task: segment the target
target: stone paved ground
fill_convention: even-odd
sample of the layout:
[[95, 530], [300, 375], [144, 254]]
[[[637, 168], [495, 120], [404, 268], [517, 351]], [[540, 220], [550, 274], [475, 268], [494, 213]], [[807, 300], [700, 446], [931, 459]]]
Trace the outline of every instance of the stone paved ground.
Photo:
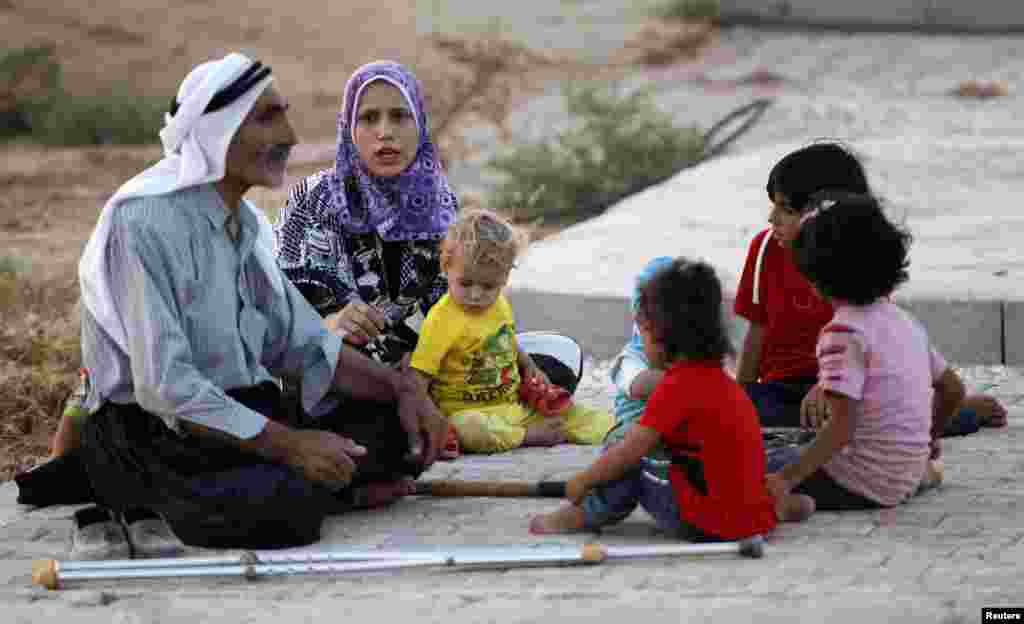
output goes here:
[[[245, 581], [237, 578], [142, 581], [95, 581], [52, 592], [30, 585], [30, 566], [34, 558], [65, 558], [69, 552], [72, 506], [33, 511], [16, 505], [14, 484], [0, 486], [0, 601], [6, 612], [3, 621], [19, 624], [69, 618], [77, 622], [303, 622], [333, 618], [377, 618], [390, 621], [403, 617], [449, 623], [567, 621], [615, 622], [638, 616], [666, 621], [842, 621], [976, 622], [983, 606], [1024, 606], [1024, 488], [1020, 481], [1024, 472], [1024, 371], [974, 366], [961, 372], [974, 388], [997, 384], [991, 391], [1010, 407], [1010, 426], [946, 441], [947, 478], [943, 487], [898, 508], [879, 512], [819, 513], [802, 525], [784, 525], [770, 537], [762, 560], [721, 557], [621, 562], [589, 567], [462, 571], [407, 571], [356, 576], [303, 576]], [[391, 508], [330, 519], [318, 550], [347, 546], [404, 547], [601, 541], [610, 544], [664, 543], [647, 515], [638, 513], [602, 536], [585, 535], [537, 540], [525, 531], [529, 515], [555, 506], [551, 500], [409, 498]], [[434, 467], [427, 478], [565, 478], [593, 458], [593, 448], [563, 446], [546, 450], [528, 449], [490, 457], [469, 457]], [[580, 400], [610, 406], [605, 364], [590, 365], [579, 394]]]
[[[979, 622], [981, 606], [1024, 605], [1024, 487], [1019, 484], [1024, 471], [1024, 371], [976, 367], [964, 372], [975, 387], [997, 383], [991, 391], [1010, 407], [1010, 426], [946, 441], [947, 478], [944, 487], [891, 511], [816, 515], [805, 524], [784, 526], [770, 538], [764, 559], [650, 560], [593, 567], [463, 572], [418, 571], [350, 577], [295, 577], [246, 582], [239, 579], [103, 582], [50, 593], [29, 583], [31, 560], [67, 556], [73, 507], [33, 511], [16, 506], [14, 484], [0, 485], [0, 599], [4, 622], [42, 622], [58, 618], [86, 622], [305, 622], [329, 618], [434, 621], [457, 623], [580, 620], [618, 622], [637, 616], [665, 621], [882, 621]], [[942, 93], [963, 78], [1000, 78], [1017, 85], [1021, 74], [1020, 38], [926, 38], [905, 36], [785, 35], [738, 29], [727, 34], [703, 64], [665, 70], [659, 85], [682, 119], [710, 123], [721, 113], [758, 95], [776, 95], [776, 104], [760, 125], [735, 146], [737, 151], [828, 135], [854, 139], [910, 137], [913, 144], [1002, 141], [1015, 146], [1021, 142], [1019, 96], [985, 102], [955, 100]], [[408, 499], [389, 509], [331, 519], [321, 547], [536, 543], [525, 531], [529, 514], [554, 507], [551, 501], [520, 499]], [[925, 203], [936, 210], [977, 205], [971, 198], [993, 199], [1017, 177], [1013, 153], [995, 148], [969, 152], [949, 147], [954, 159], [912, 150], [886, 155], [881, 172], [883, 186], [900, 184], [907, 194], [946, 204]], [[565, 446], [547, 450], [521, 450], [498, 456], [467, 458], [433, 468], [428, 478], [565, 478], [593, 458], [595, 449]], [[547, 132], [563, 119], [558, 96], [532, 103], [513, 124], [521, 136]], [[608, 544], [664, 541], [640, 512], [622, 526], [599, 537]], [[606, 406], [611, 403], [602, 366], [594, 366], [580, 396]], [[728, 86], [758, 67], [768, 67], [788, 79], [780, 86]], [[470, 162], [453, 176], [462, 188], [480, 183], [478, 164]], [[954, 163], [935, 189], [935, 172], [916, 165], [923, 158], [935, 169]], [[612, 37], [621, 36], [621, 23], [594, 19]], [[578, 544], [594, 537], [583, 535], [557, 540]], [[692, 81], [702, 71], [711, 82]]]

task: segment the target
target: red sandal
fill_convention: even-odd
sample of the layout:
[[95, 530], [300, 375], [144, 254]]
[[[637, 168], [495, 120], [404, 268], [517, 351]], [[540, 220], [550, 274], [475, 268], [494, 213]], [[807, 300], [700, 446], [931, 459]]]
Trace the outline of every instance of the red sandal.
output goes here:
[[546, 382], [540, 376], [524, 381], [520, 384], [519, 393], [520, 400], [526, 405], [549, 417], [557, 416], [565, 412], [573, 403], [571, 396], [567, 390], [559, 386]]
[[439, 459], [447, 461], [457, 459], [461, 454], [461, 450], [455, 426], [449, 423], [446, 441], [444, 446], [440, 454]]

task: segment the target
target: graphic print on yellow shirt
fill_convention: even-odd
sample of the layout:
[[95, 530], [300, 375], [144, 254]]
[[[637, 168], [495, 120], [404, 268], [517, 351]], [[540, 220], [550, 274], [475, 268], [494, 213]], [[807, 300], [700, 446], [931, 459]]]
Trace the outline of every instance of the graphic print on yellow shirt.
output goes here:
[[502, 294], [490, 309], [479, 315], [468, 315], [446, 294], [430, 311], [422, 325], [419, 340], [411, 361], [411, 366], [432, 376], [431, 395], [446, 415], [466, 408], [514, 403], [518, 401], [519, 372], [517, 365], [517, 349], [514, 320], [508, 300]]

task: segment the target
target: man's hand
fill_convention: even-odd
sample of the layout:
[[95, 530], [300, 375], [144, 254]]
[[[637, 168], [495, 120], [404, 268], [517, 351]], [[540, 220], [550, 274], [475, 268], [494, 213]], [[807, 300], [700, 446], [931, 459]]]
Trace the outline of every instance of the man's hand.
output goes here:
[[807, 428], [818, 430], [827, 420], [829, 416], [829, 408], [825, 393], [817, 384], [810, 389], [801, 402], [800, 411], [800, 417], [801, 425]]
[[350, 439], [331, 432], [319, 430], [290, 430], [287, 435], [286, 451], [282, 461], [299, 470], [311, 481], [319, 482], [336, 491], [348, 486], [351, 482], [356, 468], [353, 458], [365, 455], [367, 450]]
[[411, 459], [419, 460], [426, 469], [435, 462], [446, 441], [448, 429], [448, 422], [435, 405], [426, 390], [426, 385], [416, 378], [417, 373], [413, 369], [405, 368], [398, 373], [406, 380], [396, 392], [399, 419], [408, 436]]
[[324, 322], [331, 331], [342, 336], [346, 342], [352, 345], [361, 346], [367, 344], [371, 339], [380, 335], [387, 326], [386, 321], [381, 313], [370, 305], [360, 301], [352, 301], [341, 310], [325, 318]]
[[[238, 441], [241, 447], [256, 452], [270, 460], [288, 465], [300, 471], [310, 480], [322, 483], [334, 491], [347, 486], [351, 481], [356, 468], [353, 458], [365, 455], [367, 450], [352, 440], [330, 432], [319, 430], [298, 430], [287, 427], [273, 420], [267, 420], [263, 430], [253, 438]], [[226, 438], [226, 434], [190, 422], [188, 429], [199, 435], [213, 435]]]

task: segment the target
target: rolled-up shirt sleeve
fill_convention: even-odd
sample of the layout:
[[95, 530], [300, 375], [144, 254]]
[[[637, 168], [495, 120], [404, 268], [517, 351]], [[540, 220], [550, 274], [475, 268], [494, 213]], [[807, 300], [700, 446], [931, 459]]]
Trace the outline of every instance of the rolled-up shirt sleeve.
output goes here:
[[627, 397], [631, 397], [631, 386], [638, 375], [650, 368], [645, 358], [628, 344], [614, 360], [609, 374], [612, 382], [618, 391]]
[[865, 347], [866, 341], [862, 330], [847, 323], [832, 321], [822, 330], [817, 347], [817, 354], [819, 365], [819, 380], [818, 385], [821, 389], [834, 392], [855, 400], [862, 400], [863, 390], [867, 376]]
[[112, 295], [125, 327], [135, 401], [145, 410], [162, 418], [173, 429], [179, 429], [181, 419], [222, 431], [243, 439], [251, 438], [262, 431], [267, 421], [266, 417], [229, 397], [226, 392], [204, 376], [194, 362], [191, 346], [182, 326], [180, 312], [174, 298], [172, 278], [180, 269], [172, 267], [156, 235], [137, 220], [114, 222], [109, 246]]

